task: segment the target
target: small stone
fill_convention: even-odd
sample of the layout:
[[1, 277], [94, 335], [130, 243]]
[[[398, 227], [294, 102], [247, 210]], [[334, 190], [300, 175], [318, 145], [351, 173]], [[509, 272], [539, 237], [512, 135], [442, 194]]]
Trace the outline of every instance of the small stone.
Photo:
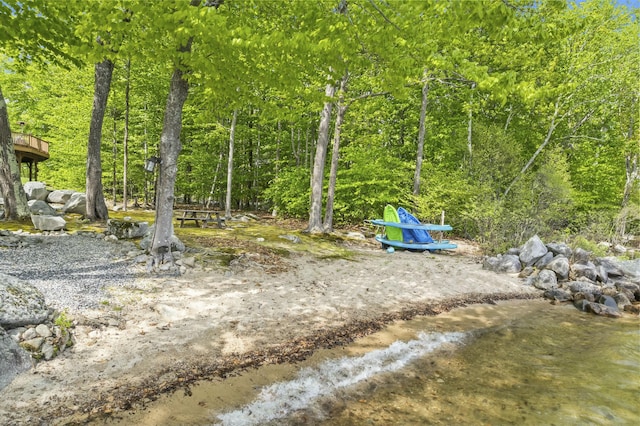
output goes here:
[[49, 360], [53, 358], [55, 353], [55, 348], [52, 344], [48, 342], [44, 342], [41, 348], [41, 351], [43, 355], [45, 360]]
[[20, 346], [30, 351], [38, 351], [42, 345], [45, 339], [41, 337], [37, 337], [32, 339], [24, 341], [20, 343]]
[[22, 335], [22, 340], [29, 340], [34, 338], [38, 336], [38, 334], [35, 329], [36, 328], [28, 328]]
[[46, 338], [52, 336], [51, 329], [50, 331], [49, 327], [44, 324], [39, 324], [35, 329], [36, 333], [41, 337]]

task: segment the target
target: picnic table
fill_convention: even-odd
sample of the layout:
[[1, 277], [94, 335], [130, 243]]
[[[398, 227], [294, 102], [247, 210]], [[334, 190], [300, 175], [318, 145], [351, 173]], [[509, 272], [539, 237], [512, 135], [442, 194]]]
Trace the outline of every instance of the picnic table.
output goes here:
[[[219, 229], [225, 225], [225, 219], [221, 217], [219, 211], [211, 210], [183, 209], [175, 210], [176, 213], [182, 213], [182, 215], [176, 218], [180, 223], [180, 228], [184, 227], [184, 222], [191, 221], [195, 222], [196, 226], [207, 227], [210, 222], [216, 222]], [[199, 223], [202, 222], [202, 225]]]

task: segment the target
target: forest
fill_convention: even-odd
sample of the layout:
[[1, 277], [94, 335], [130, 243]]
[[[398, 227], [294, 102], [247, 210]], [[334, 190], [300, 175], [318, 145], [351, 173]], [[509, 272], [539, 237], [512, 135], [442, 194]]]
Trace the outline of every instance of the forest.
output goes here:
[[[617, 242], [640, 232], [639, 111], [640, 54], [637, 9], [608, 0], [565, 1], [561, 0], [333, 0], [274, 2], [255, 0], [103, 0], [99, 1], [3, 0], [0, 4], [0, 102], [0, 176], [0, 191], [10, 200], [10, 131], [31, 134], [50, 142], [50, 159], [39, 164], [39, 179], [52, 188], [87, 191], [89, 219], [106, 220], [105, 198], [113, 205], [155, 207], [157, 229], [171, 232], [171, 209], [177, 204], [214, 205], [225, 211], [258, 210], [308, 221], [308, 232], [331, 232], [333, 226], [355, 224], [380, 216], [385, 205], [405, 206], [425, 222], [438, 222], [443, 209], [456, 234], [497, 250], [522, 243], [534, 234], [561, 241], [578, 235], [591, 240]], [[145, 160], [157, 158], [156, 172], [145, 172]]]

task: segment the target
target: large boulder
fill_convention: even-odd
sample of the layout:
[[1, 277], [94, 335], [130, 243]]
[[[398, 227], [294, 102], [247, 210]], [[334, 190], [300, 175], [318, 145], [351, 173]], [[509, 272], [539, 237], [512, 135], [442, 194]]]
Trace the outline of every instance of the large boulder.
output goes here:
[[640, 259], [634, 259], [636, 260], [621, 261], [621, 267], [625, 277], [629, 280], [634, 283], [640, 284]]
[[109, 219], [107, 222], [108, 233], [114, 235], [119, 239], [129, 239], [143, 237], [147, 232], [149, 228], [148, 222], [141, 222], [122, 220]]
[[38, 200], [45, 201], [47, 197], [49, 192], [46, 188], [46, 186], [44, 183], [35, 181], [29, 181], [24, 184], [23, 187], [26, 194], [28, 200]]
[[500, 273], [519, 273], [522, 269], [522, 265], [520, 261], [516, 255], [500, 255], [496, 257], [490, 257], [486, 258], [483, 264], [483, 268], [489, 270]]
[[65, 204], [62, 209], [63, 212], [68, 213], [75, 213], [83, 215], [81, 216], [86, 216], [86, 195], [83, 193], [75, 192]]
[[66, 221], [62, 217], [49, 215], [32, 214], [31, 219], [33, 224], [36, 229], [44, 231], [58, 231], [64, 229], [66, 225]]
[[56, 210], [50, 206], [47, 202], [40, 200], [29, 200], [28, 205], [31, 213], [41, 215], [56, 215]]
[[558, 287], [558, 283], [556, 274], [552, 270], [545, 269], [540, 271], [532, 280], [532, 283], [534, 287], [544, 290], [550, 290]]
[[525, 244], [521, 250], [519, 255], [519, 259], [523, 266], [532, 266], [549, 251], [538, 235], [533, 235]]
[[573, 253], [570, 247], [567, 245], [563, 243], [550, 243], [546, 245], [547, 249], [556, 255], [562, 255], [569, 259], [570, 258], [571, 258]]
[[621, 261], [614, 257], [601, 257], [594, 260], [595, 265], [602, 267], [606, 273], [607, 277], [621, 277], [625, 275], [622, 265]]
[[558, 255], [545, 266], [545, 268], [551, 270], [555, 272], [559, 281], [563, 281], [567, 280], [569, 276], [570, 264], [568, 258], [562, 255]]
[[18, 374], [31, 368], [32, 366], [32, 359], [29, 353], [20, 347], [15, 340], [0, 327], [0, 390], [7, 386]]
[[25, 281], [12, 276], [0, 273], [0, 327], [7, 329], [18, 327], [30, 324], [38, 324], [45, 321], [49, 314], [44, 297], [40, 291], [32, 285]]
[[70, 190], [55, 190], [48, 194], [46, 201], [50, 203], [57, 204], [66, 204], [75, 192], [76, 191]]
[[577, 278], [583, 277], [591, 281], [597, 281], [598, 274], [595, 265], [589, 261], [585, 264], [581, 263], [574, 263], [571, 267], [571, 271], [574, 275], [576, 279]]
[[590, 261], [591, 254], [592, 253], [588, 251], [578, 247], [573, 253], [572, 260], [574, 263], [585, 264]]

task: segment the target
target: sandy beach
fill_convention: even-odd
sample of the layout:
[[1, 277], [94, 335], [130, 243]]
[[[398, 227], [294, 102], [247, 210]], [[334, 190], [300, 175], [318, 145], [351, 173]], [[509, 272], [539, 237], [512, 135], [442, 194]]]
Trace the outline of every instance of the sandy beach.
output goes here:
[[21, 375], [0, 392], [0, 418], [3, 424], [17, 425], [82, 423], [88, 420], [138, 407], [162, 394], [184, 389], [198, 381], [229, 376], [248, 367], [306, 359], [317, 349], [337, 346], [369, 334], [398, 319], [409, 319], [419, 315], [436, 315], [462, 305], [500, 300], [538, 298], [542, 292], [524, 284], [515, 275], [499, 275], [482, 269], [477, 250], [460, 240], [457, 251], [438, 253], [397, 251], [391, 255], [370, 242], [352, 244], [350, 258], [327, 258], [299, 252], [266, 261], [261, 253], [247, 253], [235, 258], [226, 268], [211, 269], [195, 268], [178, 277], [139, 277], [133, 284], [112, 289], [100, 309], [80, 314], [69, 313], [75, 320], [76, 346], [53, 360], [37, 364], [32, 370]]

